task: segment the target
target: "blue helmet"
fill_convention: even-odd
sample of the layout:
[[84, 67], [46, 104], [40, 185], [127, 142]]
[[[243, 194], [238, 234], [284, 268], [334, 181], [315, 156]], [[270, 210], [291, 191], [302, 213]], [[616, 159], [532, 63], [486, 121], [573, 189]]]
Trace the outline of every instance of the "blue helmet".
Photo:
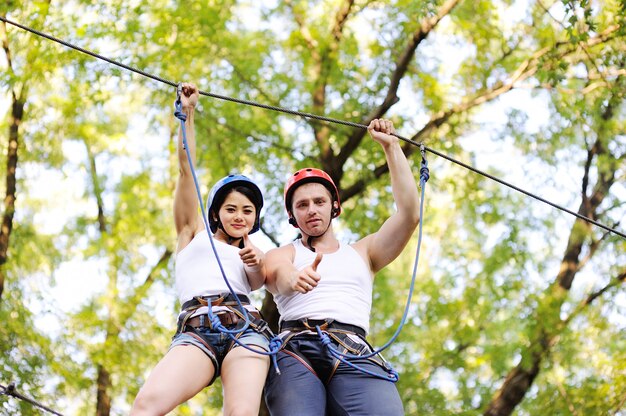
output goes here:
[[254, 224], [248, 234], [252, 234], [260, 229], [260, 212], [263, 206], [263, 196], [261, 190], [252, 180], [245, 176], [240, 174], [232, 174], [220, 179], [212, 188], [207, 199], [206, 208], [209, 224], [212, 233], [216, 233], [220, 221], [213, 218], [212, 212], [218, 213], [219, 207], [214, 206], [217, 200], [224, 199], [227, 192], [231, 189], [235, 187], [241, 186], [249, 189], [253, 195], [251, 201], [254, 205], [256, 209], [256, 216]]

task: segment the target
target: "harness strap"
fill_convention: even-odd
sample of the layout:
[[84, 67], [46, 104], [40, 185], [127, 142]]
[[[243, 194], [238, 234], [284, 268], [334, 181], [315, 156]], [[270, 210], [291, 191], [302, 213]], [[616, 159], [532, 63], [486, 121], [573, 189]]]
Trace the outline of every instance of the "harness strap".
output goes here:
[[[264, 336], [271, 342], [275, 335], [271, 329], [269, 325], [264, 319], [260, 312], [256, 313], [249, 313], [250, 326], [256, 331]], [[228, 308], [242, 320], [245, 320], [245, 316], [241, 313], [243, 312], [236, 308], [230, 307]]]
[[[340, 354], [348, 354], [354, 357], [364, 356], [364, 359], [379, 366], [387, 372], [393, 371], [390, 365], [378, 351], [375, 355], [371, 355], [373, 348], [366, 339], [365, 330], [360, 327], [335, 321], [331, 319], [322, 320], [318, 320], [300, 319], [302, 320], [285, 321], [281, 322], [281, 336], [286, 353], [297, 359], [319, 378], [322, 374], [317, 374], [306, 357], [301, 351], [289, 349], [289, 342], [295, 337], [305, 332], [316, 336], [321, 333], [325, 334], [327, 342], [334, 342], [340, 350]], [[331, 371], [324, 375], [325, 380], [319, 379], [326, 384], [330, 383], [338, 368], [342, 360], [335, 356], [332, 365]], [[354, 335], [358, 337], [360, 341], [354, 339]], [[325, 344], [323, 337], [320, 341]]]
[[[212, 328], [212, 324], [207, 314], [198, 315], [191, 318], [190, 317], [199, 307], [193, 306], [178, 317], [177, 333], [184, 331], [186, 325], [192, 328], [205, 327]], [[225, 326], [240, 325], [245, 322], [246, 318], [242, 312], [238, 308], [228, 305], [221, 301], [220, 306], [225, 306], [230, 310], [226, 311], [217, 312], [216, 315], [220, 320], [221, 324]], [[271, 330], [268, 323], [264, 319], [259, 311], [247, 311], [249, 323], [250, 327], [257, 332], [265, 336], [268, 340], [272, 340], [275, 336]], [[245, 306], [247, 304], [241, 303]]]
[[[245, 320], [245, 318], [239, 316], [235, 313], [231, 311], [225, 311], [216, 313], [216, 315], [224, 326], [236, 325], [241, 321]], [[187, 320], [186, 325], [196, 328], [201, 327], [212, 327], [211, 321], [208, 318], [208, 314], [203, 314], [194, 317]], [[248, 312], [249, 316], [259, 320], [260, 321], [262, 316], [257, 312]], [[251, 319], [251, 327], [253, 323]]]
[[[197, 296], [190, 300], [185, 302], [182, 306], [182, 310], [185, 311], [192, 309], [197, 309], [203, 306], [209, 306], [209, 302], [211, 306], [226, 306], [237, 305], [237, 301], [235, 297], [230, 293], [223, 293], [219, 295], [205, 296]], [[237, 296], [242, 304], [249, 304], [250, 302], [249, 298], [245, 295], [237, 295]]]
[[280, 332], [287, 330], [293, 333], [297, 333], [307, 331], [316, 331], [316, 327], [319, 326], [320, 330], [332, 333], [334, 332], [353, 333], [365, 339], [366, 335], [365, 330], [361, 327], [336, 321], [332, 319], [318, 320], [312, 320], [305, 318], [304, 319], [284, 321], [280, 323]]

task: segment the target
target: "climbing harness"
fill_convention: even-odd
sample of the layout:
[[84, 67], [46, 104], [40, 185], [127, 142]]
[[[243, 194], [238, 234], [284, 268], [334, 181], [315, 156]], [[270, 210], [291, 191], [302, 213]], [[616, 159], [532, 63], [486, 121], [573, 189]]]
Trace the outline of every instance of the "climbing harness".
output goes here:
[[[177, 323], [177, 330], [176, 334], [183, 332], [186, 325], [193, 328], [204, 327], [214, 328], [212, 319], [207, 322], [204, 314], [193, 316], [201, 307], [224, 307], [225, 309], [215, 314], [223, 326], [239, 325], [241, 323], [246, 323], [246, 316], [235, 306], [238, 306], [237, 299], [243, 305], [250, 305], [249, 297], [242, 295], [234, 295], [230, 293], [225, 293], [220, 295], [208, 296], [197, 296], [183, 304], [182, 308], [183, 312], [179, 316]], [[249, 326], [271, 339], [273, 335], [268, 325], [262, 318], [259, 312], [255, 311], [247, 311], [248, 321]]]

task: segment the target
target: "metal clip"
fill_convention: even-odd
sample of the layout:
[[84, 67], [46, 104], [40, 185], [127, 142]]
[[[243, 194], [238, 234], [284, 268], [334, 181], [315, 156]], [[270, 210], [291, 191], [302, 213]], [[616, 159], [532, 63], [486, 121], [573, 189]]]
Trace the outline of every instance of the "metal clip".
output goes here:
[[176, 97], [177, 95], [176, 101], [178, 104], [181, 100], [182, 88], [182, 82], [180, 82], [177, 84], [176, 91]]

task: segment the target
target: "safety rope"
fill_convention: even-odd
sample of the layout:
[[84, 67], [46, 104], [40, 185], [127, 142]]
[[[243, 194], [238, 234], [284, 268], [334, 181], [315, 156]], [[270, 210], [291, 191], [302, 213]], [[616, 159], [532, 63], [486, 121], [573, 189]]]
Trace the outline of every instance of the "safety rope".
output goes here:
[[63, 416], [61, 413], [57, 412], [50, 408], [41, 404], [36, 401], [17, 392], [15, 383], [11, 382], [8, 386], [4, 386], [0, 384], [0, 396], [4, 395], [11, 396], [28, 403], [43, 410], [58, 416]]
[[[235, 335], [242, 333], [248, 329], [251, 323], [250, 316], [246, 308], [242, 304], [238, 296], [233, 289], [227, 277], [218, 254], [208, 222], [208, 217], [204, 207], [203, 200], [196, 173], [187, 142], [185, 122], [187, 118], [186, 114], [182, 111], [181, 92], [182, 84], [177, 84], [177, 97], [175, 103], [175, 110], [174, 114], [180, 121], [183, 140], [183, 144], [194, 183], [197, 197], [198, 198], [204, 225], [215, 257], [223, 279], [232, 295], [235, 299], [240, 311], [244, 317], [245, 323], [243, 327], [239, 329], [230, 330], [223, 326], [218, 316], [212, 312], [210, 304], [207, 313], [213, 329], [219, 332], [227, 334], [234, 342], [250, 351], [263, 355], [270, 355], [276, 372], [280, 374], [276, 358], [276, 355], [282, 347], [282, 340], [273, 333], [269, 340], [269, 352], [261, 351], [252, 348], [247, 345], [240, 342]], [[267, 326], [265, 329], [271, 332]]]
[[394, 382], [398, 381], [399, 377], [398, 373], [392, 368], [386, 369], [389, 376], [385, 377], [350, 362], [350, 360], [365, 359], [372, 357], [379, 354], [390, 346], [398, 337], [407, 319], [411, 303], [416, 277], [422, 240], [423, 210], [425, 195], [425, 187], [426, 183], [430, 177], [428, 165], [426, 158], [424, 146], [420, 146], [420, 150], [422, 158], [420, 172], [420, 186], [421, 190], [420, 207], [420, 218], [417, 247], [416, 252], [409, 292], [403, 314], [400, 322], [395, 332], [392, 336], [382, 347], [375, 349], [370, 353], [360, 355], [356, 355], [340, 352], [332, 345], [331, 340], [326, 332], [318, 325], [316, 327], [317, 332], [320, 337], [322, 344], [326, 346], [331, 355], [353, 368], [369, 375]]
[[[398, 138], [405, 142], [418, 147], [424, 146], [425, 150], [475, 173], [497, 182], [514, 190], [599, 227], [626, 239], [626, 234], [572, 210], [568, 209], [492, 175], [426, 146], [413, 140], [394, 134]], [[0, 20], [14, 26], [70, 48], [149, 78], [177, 88], [177, 83], [116, 61], [40, 31], [10, 20], [0, 15]], [[328, 117], [255, 102], [207, 92], [199, 90], [199, 94], [213, 98], [261, 108], [265, 109], [317, 120], [364, 129], [368, 129], [366, 125]]]

